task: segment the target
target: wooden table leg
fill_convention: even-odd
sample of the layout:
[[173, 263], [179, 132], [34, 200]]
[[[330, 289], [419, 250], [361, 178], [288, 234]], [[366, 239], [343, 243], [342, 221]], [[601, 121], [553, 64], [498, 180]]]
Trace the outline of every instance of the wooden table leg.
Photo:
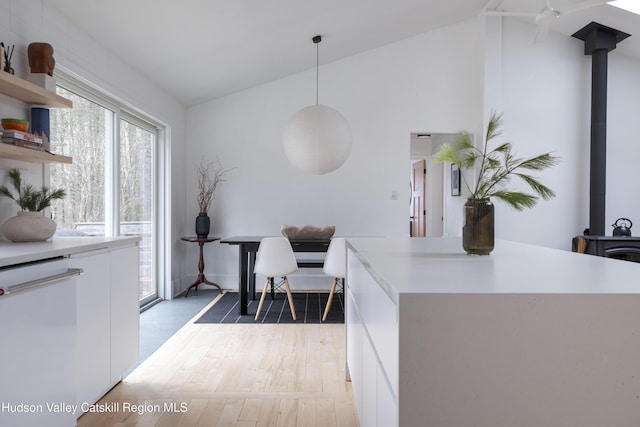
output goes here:
[[198, 267], [199, 273], [197, 278], [195, 282], [187, 288], [185, 295], [185, 299], [187, 297], [190, 290], [195, 287], [197, 291], [197, 286], [201, 283], [209, 284], [218, 288], [220, 293], [222, 293], [221, 287], [217, 284], [207, 280], [204, 274], [204, 268], [205, 268], [203, 252], [204, 252], [204, 242], [199, 242], [199, 260]]

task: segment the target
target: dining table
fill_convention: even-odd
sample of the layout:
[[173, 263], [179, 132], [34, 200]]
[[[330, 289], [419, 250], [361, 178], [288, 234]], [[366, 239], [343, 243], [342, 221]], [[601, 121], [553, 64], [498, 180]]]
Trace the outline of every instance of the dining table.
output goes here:
[[[262, 239], [269, 236], [233, 236], [219, 240], [221, 244], [225, 244], [238, 246], [239, 256], [239, 262], [238, 266], [239, 272], [238, 288], [239, 308], [240, 315], [247, 315], [248, 297], [251, 293], [251, 298], [255, 300], [255, 275], [254, 268], [256, 257], [260, 243]], [[330, 243], [330, 239], [299, 240], [293, 239], [289, 239], [293, 251], [299, 253], [326, 253]], [[297, 262], [299, 268], [322, 268], [324, 260], [324, 256], [320, 259], [299, 259]]]

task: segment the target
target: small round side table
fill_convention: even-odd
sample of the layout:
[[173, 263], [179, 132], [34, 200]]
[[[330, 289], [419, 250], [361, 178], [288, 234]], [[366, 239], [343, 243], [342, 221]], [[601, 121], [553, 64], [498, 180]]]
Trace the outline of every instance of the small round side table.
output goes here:
[[208, 237], [204, 238], [194, 237], [181, 237], [181, 240], [188, 242], [195, 242], [199, 244], [199, 260], [198, 267], [199, 273], [197, 278], [195, 282], [188, 287], [185, 294], [185, 298], [187, 297], [190, 290], [195, 287], [197, 291], [197, 287], [200, 283], [204, 283], [209, 285], [216, 286], [222, 294], [222, 288], [217, 284], [207, 280], [204, 274], [204, 269], [205, 267], [203, 253], [204, 248], [204, 244], [220, 240], [220, 237]]

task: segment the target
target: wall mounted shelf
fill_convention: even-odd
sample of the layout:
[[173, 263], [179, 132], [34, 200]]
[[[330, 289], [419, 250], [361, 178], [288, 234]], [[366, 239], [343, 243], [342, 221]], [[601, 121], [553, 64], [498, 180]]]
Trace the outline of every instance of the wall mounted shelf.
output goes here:
[[[73, 104], [72, 101], [44, 88], [6, 72], [0, 70], [0, 93], [14, 98], [35, 106], [51, 108], [72, 108]], [[67, 156], [53, 154], [49, 152], [20, 147], [8, 144], [0, 143], [0, 158], [23, 161], [34, 163], [63, 163], [72, 164], [72, 158]]]
[[72, 101], [59, 95], [54, 92], [46, 90], [39, 86], [28, 81], [6, 72], [0, 70], [0, 93], [1, 93], [35, 106], [54, 108], [72, 108]]
[[10, 144], [0, 143], [0, 158], [23, 161], [34, 163], [61, 163], [72, 164], [72, 158], [67, 156], [53, 154], [48, 152], [28, 148], [18, 147]]

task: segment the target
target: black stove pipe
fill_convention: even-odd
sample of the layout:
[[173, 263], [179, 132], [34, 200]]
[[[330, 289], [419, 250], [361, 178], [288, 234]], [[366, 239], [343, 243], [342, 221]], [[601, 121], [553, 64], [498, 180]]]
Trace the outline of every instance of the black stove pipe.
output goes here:
[[594, 22], [591, 22], [572, 36], [585, 42], [585, 55], [592, 55], [591, 117], [590, 179], [589, 230], [589, 235], [604, 236], [605, 231], [606, 153], [607, 96], [608, 53], [615, 48], [617, 43], [626, 38], [630, 35]]
[[605, 235], [606, 169], [606, 139], [607, 117], [607, 87], [608, 65], [608, 51], [601, 49], [592, 52], [592, 95], [591, 118], [590, 177], [589, 227], [591, 235]]

